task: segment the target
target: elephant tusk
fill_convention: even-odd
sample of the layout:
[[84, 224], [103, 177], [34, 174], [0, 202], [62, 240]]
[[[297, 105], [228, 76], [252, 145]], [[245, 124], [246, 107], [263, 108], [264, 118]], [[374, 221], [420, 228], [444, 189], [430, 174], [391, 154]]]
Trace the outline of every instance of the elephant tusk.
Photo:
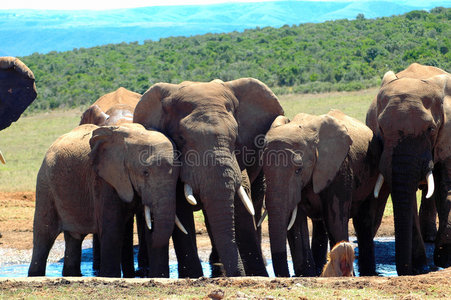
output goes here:
[[382, 174], [379, 174], [378, 179], [377, 177], [377, 181], [375, 185], [374, 192], [374, 197], [377, 199], [379, 195], [380, 190], [384, 182], [384, 178]]
[[191, 186], [190, 185], [185, 183], [184, 188], [184, 194], [187, 201], [192, 205], [197, 205], [197, 202], [193, 194], [193, 190]]
[[148, 229], [150, 230], [152, 229], [151, 218], [151, 214], [150, 209], [146, 204], [145, 208], [145, 212], [144, 210], [145, 215], [145, 219]]
[[0, 161], [2, 164], [6, 164], [6, 161], [2, 154], [1, 150], [0, 153]]
[[435, 187], [434, 184], [434, 179], [432, 171], [429, 171], [426, 176], [428, 188], [428, 191], [426, 197], [428, 199], [433, 195]]
[[262, 223], [268, 214], [268, 212], [266, 208], [265, 208], [263, 213], [257, 225], [257, 227], [260, 227]]
[[176, 214], [175, 219], [175, 223], [178, 228], [185, 234], [188, 235], [188, 232], [187, 231], [182, 224]]
[[241, 200], [249, 213], [253, 216], [255, 215], [255, 210], [251, 201], [243, 187], [244, 186], [240, 186], [240, 187], [238, 190], [238, 194]]
[[296, 205], [294, 209], [295, 210], [293, 210], [291, 218], [287, 228], [287, 231], [289, 231], [292, 227], [295, 221], [297, 214], [297, 209], [298, 209]]

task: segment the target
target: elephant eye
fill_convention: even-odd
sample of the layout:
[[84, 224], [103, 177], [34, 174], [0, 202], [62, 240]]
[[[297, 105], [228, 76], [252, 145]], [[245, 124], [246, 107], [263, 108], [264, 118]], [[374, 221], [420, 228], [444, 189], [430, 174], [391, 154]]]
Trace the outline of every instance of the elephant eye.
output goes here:
[[295, 174], [297, 174], [297, 175], [301, 173], [302, 169], [303, 168], [299, 168], [295, 170]]
[[147, 170], [146, 169], [143, 173], [144, 176], [147, 177], [149, 176], [149, 171]]
[[427, 133], [433, 134], [435, 130], [436, 129], [432, 126], [430, 126], [431, 127], [428, 127], [427, 131], [429, 132]]

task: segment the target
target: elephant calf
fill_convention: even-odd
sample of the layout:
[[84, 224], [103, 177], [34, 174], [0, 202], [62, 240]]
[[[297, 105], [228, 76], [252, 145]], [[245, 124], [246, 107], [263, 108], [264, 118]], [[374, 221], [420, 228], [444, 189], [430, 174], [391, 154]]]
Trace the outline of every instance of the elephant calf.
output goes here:
[[33, 233], [33, 253], [28, 276], [44, 276], [48, 254], [58, 234], [64, 231], [66, 247], [63, 272], [63, 276], [80, 276], [81, 242], [88, 233], [95, 233], [99, 235], [101, 246], [101, 255], [100, 276], [121, 277], [121, 256], [127, 256], [133, 260], [133, 252], [121, 253], [125, 228], [133, 216], [133, 209], [140, 198], [145, 208], [147, 225], [150, 230], [147, 237], [150, 260], [154, 263], [152, 276], [168, 276], [168, 242], [174, 226], [175, 215], [176, 183], [180, 171], [174, 157], [175, 147], [168, 138], [159, 132], [146, 130], [140, 124], [128, 124], [118, 127], [100, 127], [88, 124], [80, 126], [56, 140], [48, 150], [38, 174], [36, 192], [36, 204]]
[[[263, 154], [263, 168], [266, 179], [266, 206], [269, 217], [269, 230], [273, 265], [276, 276], [289, 276], [286, 249], [286, 241], [288, 237], [292, 255], [296, 276], [308, 276], [317, 275], [321, 270], [327, 250], [327, 239], [323, 223], [325, 224], [331, 245], [343, 240], [348, 241], [348, 221], [352, 216], [360, 248], [359, 268], [361, 274], [369, 275], [375, 273], [373, 236], [380, 223], [386, 202], [377, 202], [372, 194], [378, 174], [377, 170], [379, 146], [370, 129], [358, 121], [345, 115], [339, 111], [333, 110], [326, 115], [318, 116], [299, 114], [290, 122], [287, 117], [280, 116], [273, 123], [266, 136], [266, 143]], [[312, 255], [309, 242], [306, 214], [314, 220], [312, 247], [315, 248]]]

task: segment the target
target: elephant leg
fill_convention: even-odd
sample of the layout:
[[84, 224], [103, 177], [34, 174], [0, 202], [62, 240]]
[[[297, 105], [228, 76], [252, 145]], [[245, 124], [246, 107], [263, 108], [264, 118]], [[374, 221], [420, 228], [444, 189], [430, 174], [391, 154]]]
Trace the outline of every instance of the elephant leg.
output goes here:
[[122, 272], [124, 278], [134, 278], [135, 276], [134, 262], [133, 241], [133, 230], [134, 218], [132, 217], [126, 222], [125, 226], [123, 244], [122, 249], [121, 262]]
[[419, 217], [417, 211], [417, 205], [416, 200], [413, 204], [413, 212], [412, 216], [413, 220], [412, 225], [413, 226], [412, 231], [412, 261], [413, 271], [416, 275], [417, 273], [421, 274], [428, 272], [427, 267], [427, 260], [425, 246], [421, 234], [420, 230]]
[[185, 200], [183, 189], [183, 184], [179, 181], [177, 184], [177, 197], [176, 212], [177, 216], [187, 231], [188, 235], [184, 234], [179, 228], [175, 226], [172, 236], [174, 247], [176, 253], [178, 264], [178, 270], [179, 278], [198, 278], [203, 276], [203, 272], [197, 251], [196, 234], [192, 206]]
[[[53, 204], [47, 205], [41, 205], [37, 204], [35, 212], [33, 228], [33, 249], [31, 263], [28, 272], [28, 276], [45, 276], [47, 258], [55, 240], [61, 231], [58, 222], [58, 216], [54, 207]], [[37, 198], [42, 197], [37, 190]]]
[[104, 205], [101, 223], [102, 229], [100, 237], [99, 235], [101, 246], [101, 259], [99, 276], [104, 277], [121, 277], [121, 262], [124, 234], [125, 232], [124, 219], [127, 223], [127, 217], [124, 213], [123, 202], [115, 195], [104, 195]]
[[379, 199], [375, 199], [371, 193], [367, 198], [359, 207], [357, 214], [353, 216], [353, 223], [357, 238], [358, 242], [359, 252], [358, 263], [360, 276], [373, 276], [377, 275], [376, 271], [375, 258], [373, 234], [374, 215], [374, 211], [372, 211], [372, 204]]
[[134, 274], [138, 277], [146, 277], [148, 273], [149, 267], [148, 252], [145, 232], [146, 226], [144, 219], [143, 213], [142, 209], [139, 209], [136, 214], [136, 220], [138, 236], [138, 241], [139, 247], [137, 257], [138, 264], [138, 268]]
[[[241, 200], [236, 193], [234, 202], [235, 226], [235, 232], [236, 240], [240, 255], [242, 260], [246, 275], [251, 276], [268, 276], [265, 265], [261, 249], [261, 239], [258, 235], [255, 224], [255, 220], [253, 216], [249, 214]], [[243, 185], [244, 187], [244, 180]]]
[[328, 239], [327, 232], [323, 220], [312, 220], [313, 229], [312, 232], [312, 249], [313, 257], [315, 264], [315, 275], [318, 276], [321, 274], [323, 268], [327, 261]]
[[62, 275], [65, 277], [70, 276], [82, 276], [80, 266], [81, 268], [81, 260], [82, 244], [84, 237], [84, 235], [79, 238], [75, 238], [70, 232], [64, 231], [65, 247], [64, 263]]
[[287, 233], [287, 237], [293, 262], [294, 268], [295, 276], [315, 276], [315, 262], [310, 247], [308, 226], [307, 223], [307, 216], [302, 208], [298, 207], [298, 211], [295, 222], [292, 227]]
[[[436, 193], [429, 199], [426, 198], [427, 188], [422, 190], [422, 196], [420, 208], [419, 213], [419, 223], [421, 231], [421, 234], [423, 238], [424, 242], [434, 242], [437, 234], [436, 219], [437, 221], [437, 212], [435, 202]], [[437, 181], [437, 177], [434, 173], [435, 186], [439, 186], [439, 183]]]
[[216, 247], [214, 242], [213, 241], [213, 237], [206, 212], [203, 210], [206, 228], [211, 242], [212, 248], [209, 258], [209, 261], [211, 273], [211, 277], [214, 278], [221, 277], [225, 276], [225, 271], [223, 265], [220, 261], [219, 254]]
[[92, 267], [94, 271], [95, 274], [97, 274], [100, 269], [100, 241], [98, 235], [99, 234], [93, 234], [92, 240], [93, 246], [93, 262]]

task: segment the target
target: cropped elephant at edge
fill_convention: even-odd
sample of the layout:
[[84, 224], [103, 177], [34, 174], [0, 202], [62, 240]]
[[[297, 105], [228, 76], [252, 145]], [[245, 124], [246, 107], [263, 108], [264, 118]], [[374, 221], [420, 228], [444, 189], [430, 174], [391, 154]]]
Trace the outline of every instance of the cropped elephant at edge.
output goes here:
[[141, 97], [141, 94], [130, 91], [120, 86], [116, 91], [104, 95], [94, 102], [82, 115], [79, 125], [88, 124], [94, 124], [100, 126], [108, 126], [119, 125], [125, 123], [132, 123], [134, 110]]
[[[409, 275], [426, 271], [426, 256], [417, 213], [416, 192], [419, 185], [427, 182], [428, 192], [423, 194], [422, 205], [434, 199], [439, 218], [439, 227], [435, 240], [434, 261], [437, 266], [448, 268], [451, 264], [451, 193], [451, 105], [451, 75], [438, 68], [414, 63], [404, 70], [396, 74], [390, 70], [384, 75], [380, 90], [371, 104], [367, 113], [366, 122], [383, 145], [379, 167], [381, 175], [390, 188], [393, 203], [396, 245], [396, 266], [399, 275]], [[432, 224], [435, 225], [435, 216]]]
[[[175, 158], [175, 147], [169, 139], [159, 132], [147, 130], [139, 124], [125, 124], [119, 127], [103, 127], [87, 124], [78, 127], [56, 140], [48, 150], [38, 174], [36, 190], [36, 205], [33, 232], [33, 253], [28, 276], [44, 276], [48, 254], [58, 234], [64, 231], [66, 246], [63, 271], [63, 276], [80, 276], [81, 242], [88, 233], [95, 233], [99, 235], [101, 246], [101, 255], [100, 276], [121, 277], [121, 260], [124, 233], [140, 198], [148, 213], [146, 220], [148, 227], [153, 230], [146, 236], [149, 252], [149, 260], [157, 265], [151, 267], [154, 271], [153, 277], [169, 277], [168, 255], [169, 239], [173, 230], [175, 219], [175, 189], [180, 168]], [[160, 253], [166, 253], [166, 259], [150, 260], [153, 255], [160, 257]], [[133, 270], [123, 270], [125, 278], [134, 276]], [[133, 251], [130, 257], [133, 261]]]
[[[154, 85], [145, 93], [135, 109], [134, 122], [142, 124], [147, 128], [154, 128], [161, 131], [173, 139], [180, 154], [181, 166], [180, 177], [181, 182], [177, 196], [177, 214], [184, 225], [193, 224], [191, 211], [184, 209], [181, 213], [185, 213], [183, 221], [178, 209], [187, 203], [183, 198], [183, 189], [192, 203], [200, 202], [209, 222], [211, 237], [227, 276], [242, 276], [246, 274], [267, 276], [260, 246], [256, 244], [258, 239], [254, 225], [255, 220], [248, 212], [235, 214], [236, 206], [242, 202], [234, 202], [236, 193], [243, 195], [241, 184], [242, 176], [241, 171], [246, 169], [253, 186], [261, 171], [258, 156], [261, 145], [254, 141], [264, 136], [274, 119], [279, 115], [283, 114], [283, 110], [276, 96], [264, 83], [252, 78], [244, 78], [226, 82], [215, 80], [208, 82], [183, 82], [179, 84], [159, 83]], [[195, 249], [195, 229], [189, 229], [190, 237], [190, 254], [177, 245], [187, 245], [185, 236], [180, 237], [177, 228], [173, 236], [175, 249], [184, 253], [178, 256], [181, 277], [199, 276], [203, 272], [189, 272], [195, 269], [199, 271], [200, 264], [197, 260], [187, 271], [180, 268], [180, 262], [184, 257], [198, 255]], [[235, 231], [252, 233], [252, 236], [236, 235]], [[236, 246], [240, 243], [250, 247], [243, 251]], [[253, 208], [247, 205], [251, 213]], [[257, 208], [256, 215], [261, 213]]]
[[[348, 240], [348, 221], [352, 217], [359, 244], [360, 254], [359, 265], [360, 273], [366, 275], [376, 275], [375, 269], [374, 246], [373, 239], [381, 221], [386, 202], [376, 200], [372, 194], [377, 180], [380, 146], [367, 126], [337, 110], [333, 110], [325, 115], [317, 116], [300, 113], [291, 120], [282, 116], [276, 119], [267, 134], [262, 158], [266, 184], [266, 195], [265, 202], [269, 218], [269, 232], [273, 265], [276, 276], [289, 277], [286, 242], [288, 236], [296, 276], [318, 276], [324, 264], [327, 251], [327, 236], [330, 241], [331, 247], [338, 242]], [[306, 216], [313, 219], [312, 253], [309, 242], [309, 235]]]
[[[10, 126], [12, 122], [17, 121], [26, 108], [36, 99], [37, 93], [35, 83], [35, 78], [33, 73], [20, 59], [13, 57], [0, 57], [0, 131]], [[5, 160], [0, 150], [0, 162], [4, 164]]]

